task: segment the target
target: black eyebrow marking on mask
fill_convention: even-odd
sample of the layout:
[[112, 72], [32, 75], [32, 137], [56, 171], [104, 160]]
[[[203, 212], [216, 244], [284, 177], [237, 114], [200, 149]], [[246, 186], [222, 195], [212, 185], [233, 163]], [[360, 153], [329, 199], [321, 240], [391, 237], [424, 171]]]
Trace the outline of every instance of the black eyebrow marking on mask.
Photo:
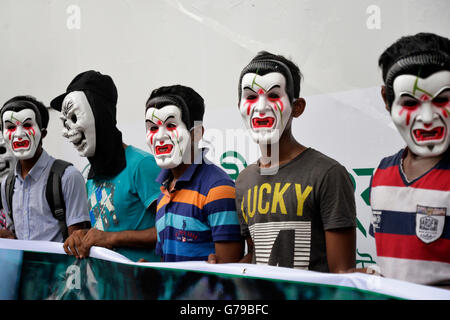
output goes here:
[[271, 87], [269, 87], [271, 88], [267, 90], [267, 92], [271, 91], [273, 89], [277, 88], [281, 88], [280, 85], [276, 84], [274, 85]]
[[[163, 123], [168, 122], [166, 121], [172, 118], [175, 118], [175, 116], [173, 115], [169, 115], [164, 121], [163, 119]], [[153, 124], [157, 125], [157, 123], [155, 123], [152, 121], [148, 119], [146, 119], [146, 122], [151, 122]], [[158, 117], [157, 119], [161, 121]], [[156, 119], [156, 116], [155, 117]]]
[[401, 94], [400, 92], [400, 97], [408, 97], [412, 98], [416, 100], [418, 100], [415, 96], [410, 93], [406, 92], [402, 92]]
[[175, 118], [175, 116], [171, 115], [169, 115], [164, 121], [164, 123], [171, 118]]
[[434, 97], [437, 97], [442, 94], [448, 92], [446, 91], [450, 91], [450, 87], [445, 87], [441, 89], [442, 90], [438, 92]]
[[251, 87], [247, 86], [246, 85], [243, 89], [243, 90], [247, 89], [252, 91], [252, 92], [256, 93], [256, 91], [254, 91]]

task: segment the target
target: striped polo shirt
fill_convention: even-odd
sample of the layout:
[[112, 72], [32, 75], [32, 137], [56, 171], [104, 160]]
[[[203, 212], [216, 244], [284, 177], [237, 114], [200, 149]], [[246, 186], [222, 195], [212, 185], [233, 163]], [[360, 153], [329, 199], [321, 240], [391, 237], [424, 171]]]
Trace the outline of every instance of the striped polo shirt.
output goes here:
[[375, 236], [377, 255], [382, 274], [387, 277], [428, 285], [439, 284], [450, 284], [450, 158], [449, 153], [436, 165], [426, 173], [412, 181], [407, 180], [402, 170], [401, 163], [405, 150], [401, 149], [397, 154], [383, 159], [372, 177], [371, 190], [371, 204], [373, 216], [370, 233]]
[[156, 248], [156, 253], [162, 256], [164, 262], [199, 260], [207, 260], [209, 254], [215, 253], [214, 241], [241, 241], [240, 228], [235, 205], [235, 189], [233, 180], [221, 169], [213, 164], [207, 164], [203, 160], [201, 164], [191, 164], [177, 181], [173, 192], [168, 192], [167, 188], [172, 176], [171, 171], [163, 169], [156, 181], [162, 184], [161, 191], [157, 201], [156, 226], [158, 238]]

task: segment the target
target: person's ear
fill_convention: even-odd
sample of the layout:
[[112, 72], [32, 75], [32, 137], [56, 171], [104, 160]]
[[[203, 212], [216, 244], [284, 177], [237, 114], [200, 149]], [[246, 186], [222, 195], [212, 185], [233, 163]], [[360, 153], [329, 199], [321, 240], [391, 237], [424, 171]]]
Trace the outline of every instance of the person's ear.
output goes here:
[[299, 98], [295, 99], [292, 105], [292, 116], [295, 118], [299, 117], [304, 111], [306, 106], [306, 102], [304, 98]]
[[42, 129], [41, 130], [41, 138], [45, 138], [47, 134], [47, 130], [48, 129], [44, 128]]
[[387, 86], [383, 85], [381, 87], [381, 95], [385, 104], [385, 108], [390, 114], [390, 108], [387, 100], [386, 87]]

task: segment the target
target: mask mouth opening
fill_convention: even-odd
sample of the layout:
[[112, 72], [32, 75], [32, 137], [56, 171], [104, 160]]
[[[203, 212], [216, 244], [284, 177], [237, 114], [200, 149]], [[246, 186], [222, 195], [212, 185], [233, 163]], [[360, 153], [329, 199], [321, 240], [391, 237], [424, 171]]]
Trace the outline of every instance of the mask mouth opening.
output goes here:
[[439, 126], [428, 130], [429, 129], [417, 129], [413, 130], [413, 135], [415, 139], [417, 142], [432, 141], [438, 141], [443, 139], [445, 131], [445, 129], [443, 126]]
[[159, 155], [168, 154], [172, 153], [173, 147], [173, 145], [171, 144], [165, 144], [163, 145], [157, 146], [155, 147], [155, 151], [156, 155]]
[[17, 140], [13, 142], [12, 145], [14, 151], [25, 150], [29, 150], [30, 146], [30, 141], [28, 140]]
[[68, 136], [69, 139], [72, 144], [78, 149], [82, 147], [83, 143], [85, 143], [86, 139], [84, 132], [80, 131]]
[[263, 117], [265, 118], [254, 117], [252, 120], [252, 127], [256, 129], [259, 128], [271, 128], [274, 126], [275, 122], [275, 118], [273, 117]]

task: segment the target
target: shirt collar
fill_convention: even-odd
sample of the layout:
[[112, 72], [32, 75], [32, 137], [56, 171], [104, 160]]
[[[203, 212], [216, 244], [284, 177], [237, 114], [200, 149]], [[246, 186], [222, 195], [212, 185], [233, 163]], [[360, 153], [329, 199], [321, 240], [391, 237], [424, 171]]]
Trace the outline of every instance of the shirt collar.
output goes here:
[[[29, 176], [35, 181], [37, 181], [41, 176], [46, 167], [47, 167], [50, 160], [50, 157], [47, 152], [43, 149], [41, 154], [38, 160], [29, 172], [27, 176]], [[18, 161], [15, 168], [15, 176], [20, 178], [18, 179], [22, 179], [21, 174], [21, 169], [20, 162]]]
[[[191, 164], [177, 181], [175, 185], [175, 189], [180, 189], [176, 187], [181, 183], [182, 184], [191, 181], [196, 172], [198, 167], [205, 161], [204, 156], [204, 151], [202, 148], [201, 152], [197, 153], [195, 158], [194, 163]], [[172, 173], [170, 169], [162, 169], [156, 180], [158, 182], [165, 188], [167, 189], [169, 181], [173, 178]]]

